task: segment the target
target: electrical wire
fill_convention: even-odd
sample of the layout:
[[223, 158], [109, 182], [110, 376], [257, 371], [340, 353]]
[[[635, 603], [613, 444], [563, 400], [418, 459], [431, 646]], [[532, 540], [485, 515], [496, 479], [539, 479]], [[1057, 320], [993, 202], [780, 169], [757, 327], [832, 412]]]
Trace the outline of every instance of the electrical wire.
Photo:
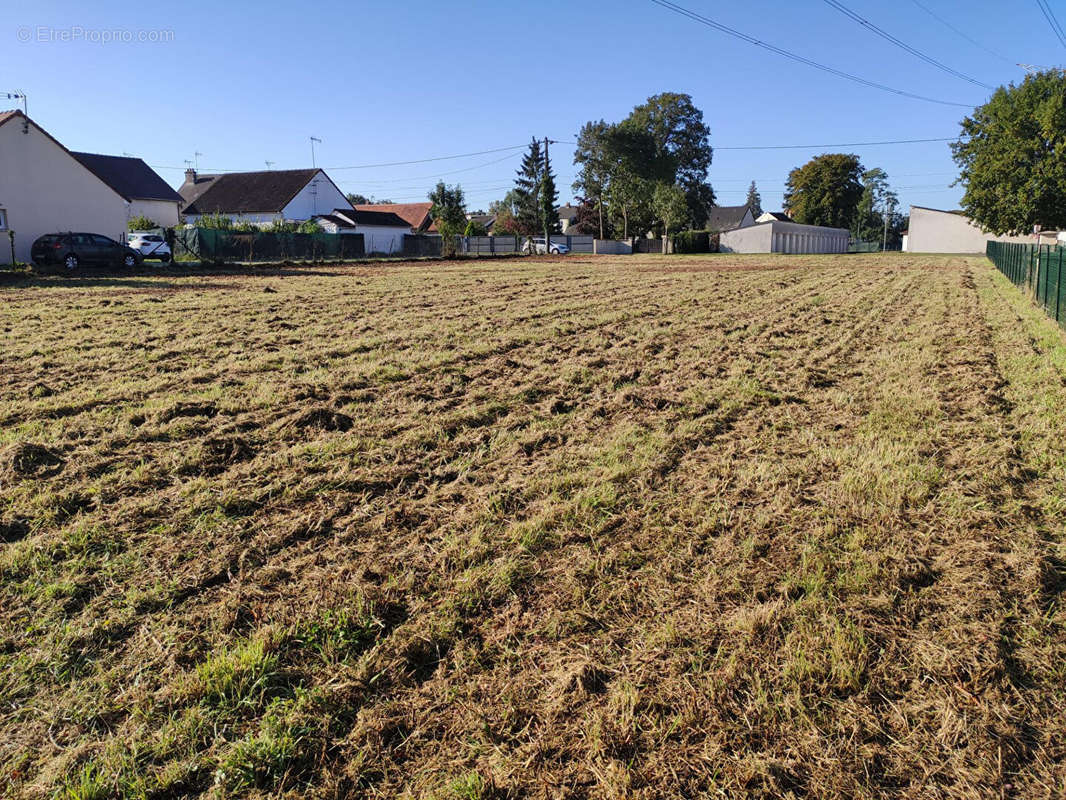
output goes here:
[[937, 138], [864, 142], [837, 143], [827, 144], [738, 146], [714, 146], [715, 151], [771, 150], [832, 148], [878, 146], [938, 142], [946, 142], [955, 141], [957, 137], [947, 137], [943, 138]]
[[1053, 32], [1059, 40], [1062, 45], [1066, 48], [1066, 35], [1046, 0], [1036, 0], [1037, 3], [1048, 22]]
[[972, 38], [968, 35], [937, 14], [918, 0], [912, 0], [913, 3], [944, 26], [975, 46], [991, 54], [1004, 61], [1013, 65], [1016, 62], [1006, 57]]
[[655, 4], [703, 25], [784, 57], [839, 77], [876, 89], [901, 96], [938, 104], [966, 108], [971, 108], [972, 104], [952, 102], [929, 97], [887, 86], [817, 62], [792, 52], [767, 43], [694, 12], [667, 0], [650, 0]]
[[907, 44], [878, 26], [870, 22], [837, 0], [823, 0], [826, 4], [842, 13], [849, 18], [878, 36], [931, 65], [949, 74], [985, 89], [991, 90], [995, 88], [956, 70]]

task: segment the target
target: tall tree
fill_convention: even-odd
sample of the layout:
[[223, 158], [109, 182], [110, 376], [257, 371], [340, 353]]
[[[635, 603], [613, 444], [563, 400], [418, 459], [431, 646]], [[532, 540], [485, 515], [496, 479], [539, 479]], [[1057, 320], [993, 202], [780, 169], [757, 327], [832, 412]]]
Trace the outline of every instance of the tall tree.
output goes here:
[[515, 208], [515, 220], [520, 231], [526, 235], [532, 235], [536, 233], [542, 218], [539, 198], [543, 180], [544, 164], [544, 157], [539, 140], [533, 139], [517, 173], [514, 192]]
[[863, 168], [857, 156], [845, 154], [824, 154], [791, 171], [787, 181], [784, 199], [787, 212], [797, 223], [850, 229], [854, 221], [859, 201], [863, 193], [863, 186], [860, 180], [863, 173]]
[[702, 111], [695, 106], [690, 95], [679, 93], [663, 93], [654, 96], [635, 108], [622, 124], [632, 126], [649, 134], [655, 146], [655, 157], [651, 172], [640, 176], [652, 180], [663, 180], [680, 185], [685, 190], [689, 207], [689, 221], [698, 228], [705, 223], [714, 200], [714, 193], [708, 181], [708, 174], [714, 153], [709, 143], [710, 129], [704, 122]]
[[572, 187], [574, 192], [583, 198], [585, 202], [594, 204], [597, 213], [599, 238], [605, 238], [605, 199], [611, 171], [611, 131], [614, 126], [601, 121], [586, 123], [578, 133], [574, 161], [579, 169]]
[[443, 182], [438, 182], [435, 188], [427, 195], [432, 204], [430, 214], [442, 236], [447, 237], [462, 233], [467, 223], [464, 194], [460, 185], [448, 186]]
[[756, 183], [753, 179], [748, 190], [746, 202], [752, 213], [755, 218], [761, 216], [763, 212], [761, 205], [761, 196], [757, 189]]
[[539, 223], [538, 232], [558, 233], [560, 226], [557, 210], [558, 195], [548, 153], [544, 154], [544, 162], [538, 200], [539, 212]]
[[654, 183], [630, 171], [619, 171], [613, 176], [608, 188], [607, 203], [612, 212], [620, 220], [624, 238], [629, 238], [631, 230], [635, 233], [647, 231], [654, 221], [651, 211], [651, 200]]
[[1054, 69], [1028, 75], [1021, 84], [998, 88], [990, 99], [962, 121], [960, 139], [951, 145], [953, 156], [960, 169], [959, 183], [966, 187], [961, 204], [966, 214], [985, 230], [998, 234], [1029, 232], [1035, 224], [1050, 228], [1066, 228], [1066, 71]]
[[688, 206], [687, 199], [684, 189], [675, 184], [660, 183], [655, 186], [652, 198], [652, 205], [656, 216], [663, 225], [665, 235], [669, 236], [671, 228], [676, 230], [685, 223], [688, 217]]
[[865, 171], [862, 176], [863, 191], [858, 203], [853, 233], [857, 240], [871, 242], [883, 242], [885, 234], [886, 221], [890, 224], [892, 215], [898, 205], [898, 197], [889, 187], [887, 172], [880, 168], [874, 168]]

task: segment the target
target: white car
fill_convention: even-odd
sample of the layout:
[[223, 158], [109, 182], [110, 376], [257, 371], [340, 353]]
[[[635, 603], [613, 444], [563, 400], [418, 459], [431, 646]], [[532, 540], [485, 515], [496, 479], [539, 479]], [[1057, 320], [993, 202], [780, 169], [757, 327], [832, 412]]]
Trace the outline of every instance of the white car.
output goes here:
[[524, 246], [524, 253], [530, 253], [543, 254], [547, 253], [554, 254], [569, 254], [570, 248], [564, 243], [552, 242], [549, 249], [545, 247], [545, 237], [534, 237], [526, 242]]
[[129, 247], [140, 252], [143, 259], [159, 259], [165, 262], [169, 262], [172, 256], [171, 251], [162, 234], [149, 232], [131, 232], [128, 236], [128, 243]]

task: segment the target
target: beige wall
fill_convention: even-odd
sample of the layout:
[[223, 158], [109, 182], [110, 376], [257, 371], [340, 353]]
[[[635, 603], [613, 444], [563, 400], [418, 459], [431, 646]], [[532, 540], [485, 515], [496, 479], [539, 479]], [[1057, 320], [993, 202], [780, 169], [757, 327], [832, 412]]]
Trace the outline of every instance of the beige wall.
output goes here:
[[178, 206], [177, 202], [157, 200], [142, 200], [134, 199], [130, 206], [130, 217], [143, 216], [153, 220], [162, 227], [168, 228], [177, 226], [179, 221]]
[[[17, 117], [0, 126], [0, 208], [6, 208], [9, 228], [15, 231], [16, 260], [28, 263], [33, 241], [41, 235], [63, 230], [94, 232], [124, 242], [129, 208], [125, 200], [78, 162], [31, 122], [28, 134], [23, 134], [23, 118]], [[0, 264], [10, 260], [10, 247], [0, 247]]]
[[906, 252], [927, 253], [985, 253], [987, 241], [1035, 243], [1036, 239], [1032, 236], [997, 236], [985, 233], [965, 216], [945, 211], [911, 206], [909, 227], [905, 245]]

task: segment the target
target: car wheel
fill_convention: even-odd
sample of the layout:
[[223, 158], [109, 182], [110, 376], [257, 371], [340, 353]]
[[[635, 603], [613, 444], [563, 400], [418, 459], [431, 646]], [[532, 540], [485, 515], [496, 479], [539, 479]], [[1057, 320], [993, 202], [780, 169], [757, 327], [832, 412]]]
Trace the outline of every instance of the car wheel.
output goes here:
[[132, 254], [126, 254], [123, 259], [123, 263], [125, 267], [130, 268], [134, 268], [137, 264], [137, 258]]
[[66, 269], [70, 270], [74, 270], [78, 268], [79, 264], [79, 260], [76, 254], [70, 253], [65, 257], [64, 262]]
[[559, 250], [556, 248], [552, 248], [550, 252], [552, 254], [558, 255], [559, 254]]

